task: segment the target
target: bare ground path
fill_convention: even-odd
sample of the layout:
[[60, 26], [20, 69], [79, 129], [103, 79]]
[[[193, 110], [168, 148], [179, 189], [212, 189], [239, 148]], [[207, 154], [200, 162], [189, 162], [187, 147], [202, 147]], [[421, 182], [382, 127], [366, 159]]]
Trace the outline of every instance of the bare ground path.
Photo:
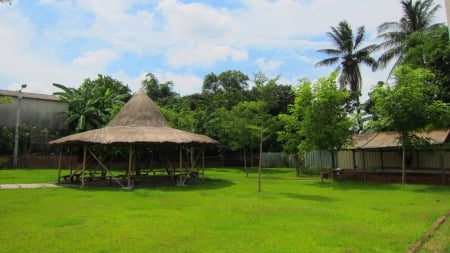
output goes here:
[[47, 188], [60, 187], [60, 186], [54, 183], [34, 183], [32, 184], [0, 184], [0, 189], [23, 189], [40, 188]]

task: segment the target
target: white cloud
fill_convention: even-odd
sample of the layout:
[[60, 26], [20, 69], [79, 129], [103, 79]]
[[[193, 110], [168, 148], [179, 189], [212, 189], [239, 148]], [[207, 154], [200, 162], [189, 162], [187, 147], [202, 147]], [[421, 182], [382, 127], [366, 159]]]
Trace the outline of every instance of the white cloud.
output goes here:
[[173, 48], [168, 52], [168, 63], [173, 67], [178, 68], [184, 66], [196, 66], [207, 67], [212, 66], [215, 62], [220, 61], [224, 61], [228, 60], [237, 62], [245, 60], [248, 58], [248, 54], [246, 50], [234, 48], [229, 46], [221, 46], [210, 44], [201, 44], [199, 45], [186, 45], [185, 47]]
[[167, 23], [165, 27], [165, 34], [169, 35], [177, 39], [182, 43], [191, 42], [200, 42], [223, 41], [236, 27], [236, 22], [230, 12], [226, 9], [220, 9], [211, 7], [204, 4], [198, 3], [183, 4], [175, 0], [167, 0], [159, 2], [158, 10], [162, 12], [165, 18]]
[[180, 94], [181, 95], [186, 95], [196, 93], [200, 93], [202, 89], [203, 79], [194, 75], [190, 75], [188, 74], [186, 75], [163, 71], [157, 71], [155, 75], [157, 76], [159, 80], [163, 82], [168, 81], [173, 81], [174, 83], [174, 91]]
[[[179, 0], [146, 1], [142, 0], [78, 0], [70, 1], [40, 0], [39, 4], [14, 1], [12, 5], [0, 5], [0, 29], [2, 36], [0, 43], [0, 54], [4, 60], [0, 62], [0, 88], [15, 87], [21, 83], [29, 83], [28, 91], [47, 92], [52, 89], [51, 83], [56, 82], [71, 86], [77, 86], [86, 78], [95, 78], [99, 73], [110, 76], [138, 88], [143, 77], [144, 70], [162, 73], [161, 80], [174, 80], [177, 93], [200, 92], [204, 72], [214, 72], [230, 69], [239, 69], [245, 73], [259, 70], [276, 71], [292, 80], [302, 77], [315, 78], [334, 68], [313, 68], [317, 55], [313, 53], [318, 49], [331, 47], [324, 36], [331, 26], [346, 18], [354, 28], [364, 25], [368, 33], [368, 42], [375, 42], [376, 28], [381, 22], [398, 20], [402, 12], [398, 1], [386, 0], [369, 1], [347, 0], [244, 0], [236, 7], [226, 7], [223, 1], [218, 8], [214, 1], [189, 3]], [[373, 73], [369, 70], [363, 70], [364, 85], [385, 79], [387, 74], [381, 71]], [[443, 10], [435, 20], [446, 20]], [[444, 0], [434, 0], [438, 4], [444, 5]], [[112, 67], [123, 66], [119, 71]], [[30, 13], [30, 6], [36, 9]]]
[[103, 49], [100, 50], [84, 52], [82, 56], [78, 57], [73, 60], [73, 64], [76, 65], [84, 66], [88, 67], [93, 66], [93, 67], [97, 66], [97, 68], [103, 69], [108, 63], [118, 58], [118, 54], [115, 52], [109, 50]]
[[264, 58], [260, 58], [256, 60], [257, 64], [262, 72], [266, 72], [269, 71], [274, 70], [281, 66], [283, 62], [282, 61], [272, 60], [268, 60]]

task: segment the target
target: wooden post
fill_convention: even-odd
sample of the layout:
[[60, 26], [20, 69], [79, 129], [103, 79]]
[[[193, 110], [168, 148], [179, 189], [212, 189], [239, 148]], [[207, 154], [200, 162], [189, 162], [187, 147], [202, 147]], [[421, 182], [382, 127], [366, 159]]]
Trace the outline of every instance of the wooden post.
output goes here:
[[179, 180], [180, 178], [179, 184], [182, 185], [183, 183], [182, 167], [182, 146], [180, 143], [179, 150], [179, 169], [180, 175]]
[[352, 158], [353, 168], [355, 171], [356, 167], [356, 156], [355, 152], [356, 152], [353, 148], [352, 151]]
[[60, 146], [59, 162], [58, 163], [58, 182], [56, 183], [60, 184], [61, 178], [60, 180], [61, 176], [61, 171], [62, 155], [62, 146]]
[[380, 166], [382, 170], [384, 169], [384, 165], [383, 150], [381, 149], [379, 150], [380, 154]]
[[203, 182], [204, 178], [205, 162], [205, 154], [204, 154], [205, 152], [204, 145], [202, 145], [202, 177], [201, 179]]
[[441, 181], [442, 185], [445, 185], [446, 183], [446, 178], [444, 164], [444, 152], [441, 146], [441, 150], [439, 154], [439, 163], [441, 171]]
[[128, 172], [128, 176], [127, 181], [128, 179], [128, 184], [127, 188], [130, 189], [131, 189], [131, 171], [133, 159], [133, 146], [134, 145], [130, 144], [129, 153], [129, 161]]
[[70, 175], [72, 175], [73, 169], [73, 149], [69, 147], [70, 151]]
[[84, 144], [83, 147], [83, 158], [82, 175], [82, 181], [81, 188], [84, 188], [85, 184], [85, 173], [86, 165], [87, 149], [87, 144]]
[[363, 176], [363, 180], [365, 183], [367, 179], [366, 170], [366, 161], [365, 163], [366, 159], [365, 152], [366, 151], [362, 150], [362, 162]]

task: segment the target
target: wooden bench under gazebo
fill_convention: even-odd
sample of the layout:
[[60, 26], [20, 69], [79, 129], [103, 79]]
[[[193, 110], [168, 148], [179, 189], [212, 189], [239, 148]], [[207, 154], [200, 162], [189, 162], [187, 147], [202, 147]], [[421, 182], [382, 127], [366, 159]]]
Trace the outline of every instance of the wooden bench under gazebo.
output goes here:
[[[178, 167], [166, 168], [168, 174], [176, 179], [178, 185], [184, 185], [189, 178], [197, 176], [203, 173], [204, 169], [204, 155], [205, 147], [215, 146], [218, 142], [210, 137], [181, 130], [170, 127], [168, 123], [154, 102], [143, 91], [139, 91], [128, 101], [114, 119], [109, 122], [106, 127], [70, 135], [50, 142], [50, 144], [61, 146], [60, 157], [62, 154], [62, 146], [81, 146], [83, 150], [82, 166], [75, 170], [71, 170], [71, 174], [65, 177], [70, 179], [78, 177], [81, 182], [81, 187], [84, 187], [88, 179], [94, 178], [92, 174], [94, 170], [87, 168], [89, 161], [96, 161], [99, 167], [103, 177], [108, 178], [111, 182], [115, 182], [123, 188], [133, 188], [133, 179], [145, 176], [136, 169], [136, 151], [143, 148], [148, 148], [161, 152], [165, 152], [169, 151], [178, 153]], [[125, 174], [121, 177], [114, 175], [110, 169], [105, 165], [102, 158], [94, 151], [97, 146], [107, 146], [126, 147], [128, 150], [128, 165]], [[201, 165], [196, 162], [197, 166], [187, 164], [183, 159], [183, 148], [196, 149], [200, 151], [197, 157], [197, 161], [201, 159]], [[58, 167], [58, 183], [61, 183], [61, 164], [61, 162]], [[124, 177], [127, 182], [123, 182]]]

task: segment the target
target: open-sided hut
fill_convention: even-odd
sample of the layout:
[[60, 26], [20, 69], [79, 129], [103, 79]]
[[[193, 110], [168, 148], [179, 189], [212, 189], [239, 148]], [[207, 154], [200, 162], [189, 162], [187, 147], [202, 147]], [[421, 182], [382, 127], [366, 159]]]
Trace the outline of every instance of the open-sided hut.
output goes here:
[[[353, 136], [353, 144], [345, 149], [341, 150], [338, 154], [339, 168], [345, 169], [346, 177], [355, 177], [360, 180], [371, 180], [367, 177], [372, 177], [376, 181], [399, 181], [402, 164], [402, 155], [401, 148], [398, 142], [400, 135], [396, 132], [373, 132], [375, 133], [358, 134]], [[419, 132], [415, 134], [429, 141], [429, 145], [421, 149], [412, 150], [408, 150], [406, 155], [407, 179], [411, 182], [416, 181], [419, 183], [433, 183], [450, 184], [450, 129], [442, 129], [425, 132]]]
[[[178, 182], [183, 184], [191, 172], [190, 168], [183, 167], [182, 151], [183, 147], [199, 147], [202, 151], [202, 158], [203, 162], [202, 169], [204, 169], [204, 147], [210, 145], [214, 145], [219, 142], [207, 136], [184, 131], [170, 127], [168, 123], [154, 102], [143, 91], [139, 91], [128, 101], [114, 119], [110, 121], [106, 127], [75, 134], [51, 141], [50, 144], [59, 145], [79, 145], [83, 146], [83, 163], [80, 176], [83, 187], [85, 183], [85, 176], [87, 157], [88, 153], [100, 164], [105, 172], [109, 173], [109, 177], [116, 181], [124, 188], [126, 188], [111, 172], [102, 162], [98, 155], [96, 155], [90, 147], [97, 145], [106, 145], [125, 146], [129, 148], [129, 156], [127, 176], [127, 188], [132, 188], [132, 178], [135, 174], [134, 159], [134, 152], [137, 147], [148, 147], [155, 149], [167, 150], [168, 148], [179, 150], [179, 169], [172, 171], [178, 175]], [[61, 169], [59, 165], [58, 182], [60, 182], [61, 176]]]

